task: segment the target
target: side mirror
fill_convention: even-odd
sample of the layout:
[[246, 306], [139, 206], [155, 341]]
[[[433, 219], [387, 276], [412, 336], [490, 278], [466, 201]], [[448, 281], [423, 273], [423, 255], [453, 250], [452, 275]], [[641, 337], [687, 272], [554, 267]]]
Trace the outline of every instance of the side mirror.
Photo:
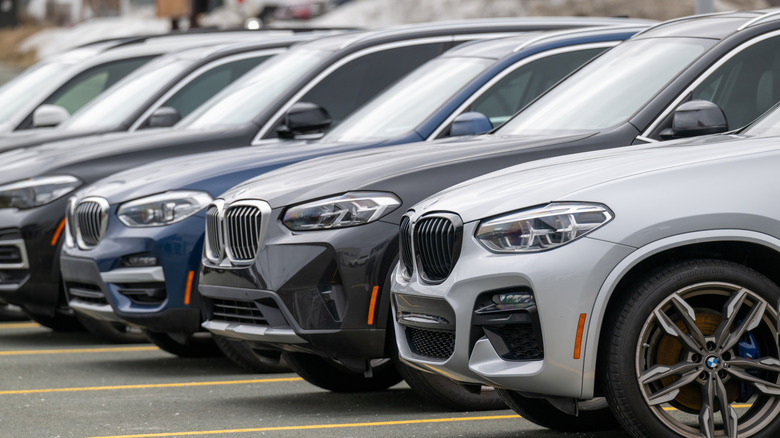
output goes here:
[[147, 122], [145, 127], [148, 128], [167, 127], [171, 127], [178, 123], [182, 118], [176, 109], [172, 107], [160, 107], [152, 113]]
[[277, 134], [280, 138], [291, 139], [317, 139], [322, 137], [326, 129], [331, 125], [332, 121], [328, 113], [325, 109], [314, 103], [306, 102], [298, 102], [292, 106], [283, 118], [281, 124], [277, 129]]
[[465, 112], [456, 117], [452, 123], [450, 129], [450, 137], [483, 134], [493, 129], [492, 123], [489, 120], [484, 114], [477, 112]]
[[725, 132], [729, 129], [725, 114], [719, 106], [709, 101], [703, 100], [693, 100], [680, 105], [674, 112], [672, 118], [672, 128], [663, 130], [659, 135], [664, 139], [670, 139], [690, 137]]
[[64, 108], [58, 105], [46, 104], [42, 104], [33, 112], [32, 119], [32, 124], [34, 128], [50, 127], [54, 127], [62, 123], [70, 117], [70, 113]]

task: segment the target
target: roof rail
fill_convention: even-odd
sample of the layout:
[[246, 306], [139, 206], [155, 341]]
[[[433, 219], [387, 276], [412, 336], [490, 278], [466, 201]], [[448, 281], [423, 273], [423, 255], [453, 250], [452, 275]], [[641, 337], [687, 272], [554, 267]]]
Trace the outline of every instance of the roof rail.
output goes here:
[[724, 12], [718, 12], [712, 13], [687, 16], [677, 18], [665, 21], [658, 24], [650, 27], [636, 34], [635, 37], [647, 32], [667, 25], [695, 19], [705, 17], [717, 16], [729, 14], [733, 13], [735, 11], [728, 11]]
[[622, 29], [636, 28], [641, 27], [641, 25], [635, 24], [625, 24], [627, 25], [611, 26], [606, 26], [592, 27], [568, 29], [552, 32], [527, 40], [512, 50], [512, 52], [518, 52], [536, 43], [550, 39], [554, 39], [559, 37], [566, 36], [575, 35], [579, 33], [586, 34], [595, 31], [614, 30], [618, 31]]
[[766, 12], [766, 13], [755, 18], [745, 23], [736, 30], [740, 31], [747, 28], [758, 24], [768, 19], [777, 17], [780, 13], [780, 8], [771, 12]]

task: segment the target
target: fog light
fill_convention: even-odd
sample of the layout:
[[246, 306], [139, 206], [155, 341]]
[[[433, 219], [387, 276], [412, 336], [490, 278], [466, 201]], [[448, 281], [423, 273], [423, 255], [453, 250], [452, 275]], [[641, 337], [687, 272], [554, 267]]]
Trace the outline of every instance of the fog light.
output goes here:
[[531, 311], [536, 309], [534, 296], [529, 292], [518, 291], [516, 292], [511, 292], [497, 293], [492, 296], [489, 303], [486, 303], [475, 310], [477, 314], [486, 313], [523, 310], [526, 311]]
[[124, 267], [139, 267], [158, 266], [158, 260], [155, 256], [147, 254], [141, 254], [135, 255], [127, 256], [122, 259], [121, 266]]

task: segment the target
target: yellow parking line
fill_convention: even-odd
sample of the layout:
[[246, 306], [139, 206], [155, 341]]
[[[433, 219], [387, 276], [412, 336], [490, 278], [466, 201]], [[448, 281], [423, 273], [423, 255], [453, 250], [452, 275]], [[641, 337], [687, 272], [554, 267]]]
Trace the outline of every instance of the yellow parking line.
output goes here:
[[496, 420], [505, 419], [518, 419], [522, 417], [515, 415], [500, 415], [498, 416], [464, 417], [460, 418], [445, 418], [414, 420], [407, 420], [378, 422], [356, 423], [328, 424], [293, 426], [286, 426], [255, 428], [222, 430], [201, 431], [162, 433], [127, 435], [96, 437], [91, 438], [138, 438], [157, 437], [180, 436], [206, 435], [236, 433], [266, 432], [271, 431], [293, 431], [342, 428], [367, 427], [417, 424], [455, 422]]
[[299, 377], [289, 377], [287, 378], [253, 379], [249, 380], [219, 381], [193, 382], [158, 384], [146, 384], [132, 385], [110, 386], [86, 387], [64, 388], [42, 389], [14, 390], [0, 391], [0, 395], [28, 394], [43, 393], [68, 392], [93, 391], [136, 389], [165, 388], [182, 387], [212, 386], [221, 385], [253, 384], [262, 383], [290, 382], [303, 380]]
[[155, 346], [143, 346], [141, 347], [117, 347], [97, 348], [75, 349], [60, 349], [38, 350], [26, 350], [4, 351], [0, 351], [0, 356], [31, 355], [54, 354], [69, 354], [92, 353], [117, 352], [155, 351], [160, 349]]
[[9, 329], [30, 328], [36, 328], [41, 327], [41, 325], [37, 323], [31, 322], [28, 322], [24, 323], [16, 323], [0, 324], [0, 328], [3, 329]]

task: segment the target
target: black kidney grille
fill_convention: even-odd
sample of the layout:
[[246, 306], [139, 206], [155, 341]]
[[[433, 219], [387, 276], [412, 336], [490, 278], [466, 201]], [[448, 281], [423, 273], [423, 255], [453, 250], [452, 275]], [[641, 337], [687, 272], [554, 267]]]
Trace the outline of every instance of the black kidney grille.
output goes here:
[[448, 331], [428, 330], [407, 326], [405, 330], [409, 346], [412, 352], [417, 355], [428, 358], [443, 360], [448, 358], [454, 353], [455, 339], [455, 335], [454, 331]]
[[259, 248], [261, 224], [261, 210], [257, 207], [253, 206], [239, 205], [228, 209], [225, 214], [224, 225], [226, 232], [226, 247], [229, 249], [233, 259], [237, 261], [249, 261], [253, 260]]
[[452, 222], [446, 218], [433, 216], [435, 217], [424, 217], [418, 220], [414, 228], [415, 240], [415, 249], [421, 263], [421, 269], [429, 281], [443, 281], [449, 274], [453, 266], [456, 237], [456, 229]]
[[213, 314], [210, 318], [217, 321], [224, 321], [263, 326], [268, 325], [268, 321], [254, 302], [220, 299], [212, 299]]
[[103, 236], [104, 224], [103, 222], [106, 217], [104, 209], [98, 202], [92, 201], [83, 201], [76, 206], [75, 213], [76, 228], [80, 231], [81, 240], [85, 245], [92, 246], [97, 245], [101, 240]]
[[206, 231], [208, 242], [208, 248], [212, 256], [216, 258], [220, 258], [222, 253], [220, 224], [218, 208], [214, 206], [208, 208], [206, 215]]
[[410, 221], [409, 217], [404, 217], [401, 222], [400, 227], [400, 233], [399, 240], [401, 261], [408, 275], [413, 272], [413, 257], [411, 248], [412, 236], [411, 237]]

